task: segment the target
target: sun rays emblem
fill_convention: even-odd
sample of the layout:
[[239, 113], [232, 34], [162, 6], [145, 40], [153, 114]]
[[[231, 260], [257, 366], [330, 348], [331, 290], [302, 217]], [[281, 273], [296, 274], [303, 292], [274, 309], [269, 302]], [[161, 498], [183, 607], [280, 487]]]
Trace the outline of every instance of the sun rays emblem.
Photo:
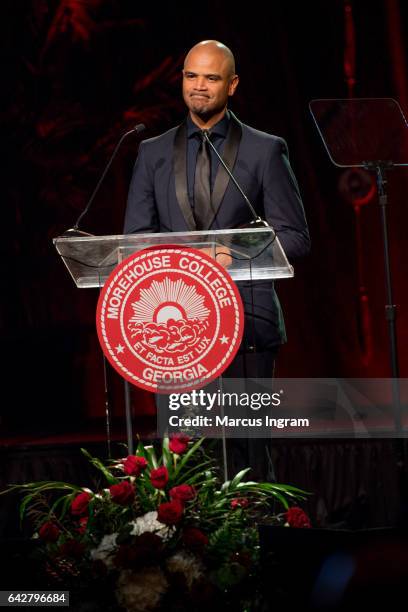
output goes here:
[[140, 290], [140, 300], [132, 302], [133, 316], [129, 319], [128, 328], [134, 341], [140, 342], [157, 353], [170, 352], [168, 353], [183, 352], [197, 343], [201, 335], [208, 327], [208, 316], [210, 312], [204, 303], [204, 297], [198, 293], [195, 286], [189, 285], [180, 279], [175, 281], [166, 278], [162, 282], [153, 281], [149, 288]]

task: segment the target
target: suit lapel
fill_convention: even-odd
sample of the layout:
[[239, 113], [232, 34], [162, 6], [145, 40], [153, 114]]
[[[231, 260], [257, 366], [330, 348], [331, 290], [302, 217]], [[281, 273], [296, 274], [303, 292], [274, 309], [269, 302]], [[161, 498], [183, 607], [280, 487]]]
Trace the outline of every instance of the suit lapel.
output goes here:
[[[188, 195], [187, 178], [187, 137], [186, 122], [183, 122], [177, 129], [174, 142], [174, 157], [173, 161], [174, 167], [176, 197], [184, 217], [189, 230], [196, 230], [196, 226]], [[226, 140], [223, 151], [222, 157], [227, 166], [232, 170], [234, 166], [237, 156], [242, 135], [242, 130], [241, 123], [230, 110], [230, 121]], [[229, 182], [229, 176], [220, 163], [219, 164], [212, 194], [212, 202], [208, 209], [208, 212], [203, 229], [208, 229], [211, 225], [219, 209]]]
[[196, 225], [188, 195], [187, 178], [187, 135], [186, 124], [184, 121], [177, 129], [174, 142], [174, 155], [173, 159], [174, 169], [176, 196], [187, 225], [188, 229], [193, 231], [196, 230]]

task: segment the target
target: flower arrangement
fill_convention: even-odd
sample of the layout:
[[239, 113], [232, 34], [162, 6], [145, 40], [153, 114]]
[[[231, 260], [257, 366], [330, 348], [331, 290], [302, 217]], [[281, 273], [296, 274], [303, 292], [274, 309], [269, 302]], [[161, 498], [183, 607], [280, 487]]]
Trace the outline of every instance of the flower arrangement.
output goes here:
[[104, 609], [99, 603], [97, 609], [121, 610], [129, 612], [164, 610], [207, 609], [210, 601], [222, 602], [222, 609], [252, 610], [256, 595], [256, 578], [259, 565], [259, 547], [256, 523], [265, 520], [275, 524], [310, 527], [308, 516], [295, 503], [305, 498], [305, 493], [293, 486], [270, 483], [259, 483], [244, 480], [250, 468], [238, 473], [232, 480], [221, 483], [214, 462], [204, 450], [203, 439], [194, 441], [182, 433], [164, 439], [160, 449], [138, 443], [135, 454], [105, 464], [82, 449], [83, 453], [102, 475], [105, 486], [96, 491], [63, 482], [39, 482], [11, 486], [8, 490], [23, 490], [24, 496], [20, 508], [21, 520], [27, 515], [34, 523], [38, 559], [46, 577], [49, 587], [77, 590], [91, 585], [94, 593], [104, 593]]

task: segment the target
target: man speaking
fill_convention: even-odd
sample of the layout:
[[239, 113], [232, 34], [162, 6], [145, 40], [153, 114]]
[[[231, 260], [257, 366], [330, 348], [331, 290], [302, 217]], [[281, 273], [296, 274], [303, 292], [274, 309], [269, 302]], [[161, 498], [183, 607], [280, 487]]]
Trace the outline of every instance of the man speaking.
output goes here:
[[[259, 131], [242, 123], [227, 107], [229, 98], [234, 95], [239, 82], [233, 54], [228, 47], [218, 41], [206, 40], [195, 45], [186, 55], [183, 71], [183, 97], [189, 113], [182, 123], [159, 136], [141, 142], [129, 192], [124, 229], [124, 233], [212, 230], [242, 227], [254, 219], [248, 205], [204, 137], [204, 130], [259, 216], [267, 221], [275, 231], [288, 258], [292, 259], [305, 255], [310, 246], [308, 229], [297, 183], [289, 163], [286, 143], [282, 138]], [[257, 281], [253, 283], [240, 283], [239, 287], [246, 315], [245, 333], [239, 353], [225, 374], [231, 377], [245, 377], [272, 378], [274, 361], [280, 345], [287, 340], [280, 305], [272, 282]], [[227, 264], [222, 255], [216, 259], [221, 264]]]

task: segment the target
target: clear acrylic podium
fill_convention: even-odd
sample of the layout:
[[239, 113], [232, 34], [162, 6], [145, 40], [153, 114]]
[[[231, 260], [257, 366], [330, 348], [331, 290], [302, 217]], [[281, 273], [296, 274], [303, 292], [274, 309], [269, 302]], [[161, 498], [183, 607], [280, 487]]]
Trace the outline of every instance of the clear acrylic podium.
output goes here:
[[[133, 234], [110, 236], [61, 236], [53, 240], [55, 246], [77, 287], [82, 288], [101, 288], [117, 264], [136, 252], [151, 247], [162, 245], [172, 245], [203, 249], [217, 259], [220, 254], [227, 253], [232, 260], [227, 270], [234, 281], [245, 281], [268, 280], [294, 277], [294, 272], [273, 229], [266, 227], [205, 231]], [[133, 438], [129, 383], [125, 380], [125, 400], [127, 441], [129, 453], [133, 453]], [[109, 410], [107, 407], [107, 428], [108, 448], [110, 448]], [[226, 454], [224, 441], [224, 468]]]
[[143, 249], [160, 245], [177, 245], [186, 247], [211, 249], [214, 257], [223, 252], [228, 252], [233, 260], [227, 270], [234, 281], [279, 279], [294, 276], [293, 268], [289, 263], [277, 237], [273, 229], [269, 227], [163, 233], [153, 233], [105, 236], [56, 237], [53, 241], [55, 246], [75, 283], [78, 288], [89, 288], [102, 287], [114, 267], [128, 256]]

